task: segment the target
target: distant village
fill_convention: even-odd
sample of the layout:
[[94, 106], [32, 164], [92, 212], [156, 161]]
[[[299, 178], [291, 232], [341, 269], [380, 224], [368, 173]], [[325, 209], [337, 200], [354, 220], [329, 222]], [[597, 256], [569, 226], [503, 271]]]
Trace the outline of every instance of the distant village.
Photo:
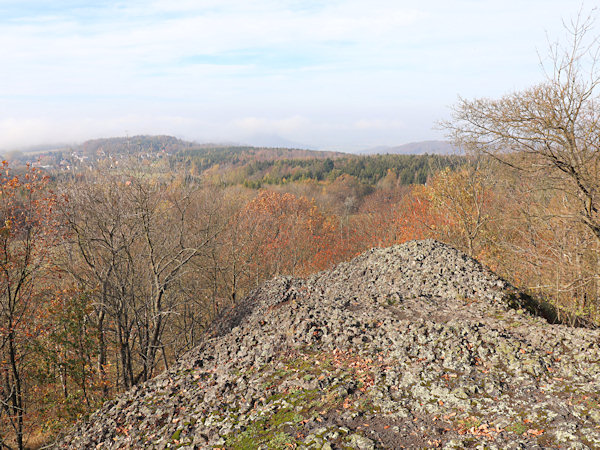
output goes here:
[[165, 151], [155, 152], [141, 151], [133, 153], [128, 153], [118, 152], [110, 153], [100, 149], [92, 154], [87, 154], [81, 150], [70, 150], [61, 150], [39, 154], [29, 155], [23, 163], [28, 163], [33, 166], [53, 171], [70, 171], [96, 167], [99, 161], [107, 163], [111, 168], [119, 166], [121, 161], [134, 159], [151, 162], [166, 158], [172, 154]]
[[136, 160], [140, 162], [152, 163], [167, 158], [178, 150], [189, 146], [189, 144], [172, 137], [161, 137], [138, 136], [130, 138], [116, 138], [92, 140], [76, 146], [51, 149], [42, 151], [36, 150], [28, 152], [24, 151], [12, 151], [0, 156], [0, 159], [5, 159], [15, 166], [28, 164], [32, 166], [52, 171], [67, 172], [96, 167], [101, 162], [111, 168], [117, 167], [125, 161]]

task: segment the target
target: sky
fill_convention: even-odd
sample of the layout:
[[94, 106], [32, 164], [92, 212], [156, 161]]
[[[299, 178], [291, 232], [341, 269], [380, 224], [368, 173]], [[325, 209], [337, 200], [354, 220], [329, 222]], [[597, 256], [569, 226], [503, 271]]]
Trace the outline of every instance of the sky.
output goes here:
[[[540, 61], [547, 54], [548, 40], [564, 40], [563, 20], [573, 20], [583, 7], [579, 0], [214, 0], [94, 1], [58, 0], [0, 0], [0, 151], [42, 144], [77, 143], [92, 138], [146, 134], [166, 134], [200, 142], [229, 142], [353, 151], [365, 148], [444, 138], [438, 123], [449, 118], [452, 105], [460, 98], [498, 97], [543, 81]], [[584, 2], [583, 10], [587, 12], [594, 2]]]

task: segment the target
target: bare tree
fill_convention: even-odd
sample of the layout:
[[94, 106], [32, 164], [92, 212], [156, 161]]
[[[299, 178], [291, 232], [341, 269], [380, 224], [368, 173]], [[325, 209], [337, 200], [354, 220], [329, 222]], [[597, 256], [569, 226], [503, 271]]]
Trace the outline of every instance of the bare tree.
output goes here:
[[94, 321], [98, 329], [99, 342], [98, 361], [100, 373], [106, 378], [105, 367], [108, 363], [107, 334], [112, 337], [118, 352], [117, 369], [124, 388], [128, 388], [153, 376], [161, 355], [168, 364], [165, 332], [181, 307], [180, 281], [216, 233], [214, 228], [199, 230], [190, 214], [196, 200], [194, 193], [181, 186], [176, 188], [135, 177], [101, 174], [86, 182], [72, 187], [62, 208], [71, 236], [63, 266], [87, 293], [94, 298]]
[[[533, 246], [539, 250], [539, 260], [550, 258], [566, 266], [573, 263], [591, 265], [598, 258], [585, 256], [592, 247], [596, 248], [600, 241], [600, 71], [598, 67], [600, 53], [600, 40], [592, 36], [594, 17], [581, 14], [565, 26], [567, 37], [566, 44], [551, 43], [549, 47], [549, 64], [542, 64], [546, 79], [536, 86], [495, 99], [459, 100], [453, 111], [453, 120], [444, 124], [453, 139], [468, 151], [488, 155], [518, 173], [515, 182], [536, 191], [527, 193], [528, 201], [535, 201], [539, 205], [522, 209], [521, 233], [533, 242], [543, 234], [544, 238]], [[566, 275], [577, 278], [576, 272], [563, 267], [559, 270], [554, 266], [556, 274], [555, 288], [556, 296], [566, 291], [583, 297], [583, 304], [587, 303], [586, 295], [597, 295], [599, 285], [592, 288], [587, 275], [580, 280], [568, 279]], [[582, 238], [575, 238], [560, 229], [568, 226], [588, 234]], [[594, 277], [599, 284], [600, 269], [596, 266]], [[543, 223], [551, 223], [546, 230], [542, 233]], [[582, 285], [588, 286], [587, 294], [581, 290]], [[525, 196], [513, 200], [524, 203]], [[588, 237], [596, 241], [596, 245], [591, 246]], [[551, 285], [547, 276], [542, 284]], [[559, 249], [566, 243], [571, 247]], [[552, 234], [562, 239], [551, 239]]]
[[598, 68], [600, 46], [597, 38], [589, 38], [594, 23], [591, 17], [584, 19], [581, 15], [566, 27], [570, 40], [569, 45], [552, 44], [550, 48], [551, 69], [547, 72], [545, 81], [529, 89], [513, 93], [498, 99], [460, 99], [454, 110], [453, 121], [445, 124], [454, 139], [466, 149], [491, 155], [504, 163], [524, 172], [544, 175], [548, 188], [564, 192], [575, 206], [572, 218], [581, 221], [600, 241], [600, 105], [599, 100], [600, 72]]

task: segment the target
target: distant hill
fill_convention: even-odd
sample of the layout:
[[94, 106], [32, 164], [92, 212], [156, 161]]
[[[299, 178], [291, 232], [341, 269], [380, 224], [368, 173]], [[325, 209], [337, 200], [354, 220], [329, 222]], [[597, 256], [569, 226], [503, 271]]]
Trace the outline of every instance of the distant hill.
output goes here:
[[410, 143], [398, 146], [379, 146], [364, 150], [358, 153], [365, 154], [411, 154], [415, 155], [428, 154], [451, 154], [458, 153], [458, 148], [449, 142], [436, 140], [431, 140], [427, 141], [423, 141]]
[[358, 183], [362, 186], [376, 186], [385, 176], [387, 185], [423, 184], [433, 172], [442, 167], [453, 167], [461, 160], [454, 155], [446, 155], [449, 144], [439, 141], [410, 144], [399, 147], [380, 148], [379, 154], [363, 155], [285, 147], [258, 147], [227, 143], [196, 143], [165, 135], [139, 135], [94, 139], [83, 143], [33, 155], [21, 153], [11, 156], [11, 160], [21, 164], [30, 163], [48, 170], [71, 173], [92, 168], [104, 161], [112, 167], [124, 167], [123, 164], [141, 164], [148, 170], [160, 170], [183, 171], [190, 177], [228, 185], [243, 185], [250, 188], [260, 188], [266, 185], [279, 185], [296, 182], [313, 181], [333, 182], [339, 178], [346, 183]]
[[265, 147], [288, 148], [292, 149], [295, 148], [301, 148], [305, 149], [316, 150], [316, 148], [305, 144], [292, 141], [284, 138], [276, 134], [262, 133], [257, 133], [243, 140], [251, 146], [258, 147]]
[[94, 139], [81, 143], [61, 146], [53, 145], [41, 145], [26, 151], [13, 151], [6, 154], [7, 159], [22, 164], [28, 163], [57, 168], [61, 162], [70, 167], [77, 167], [93, 165], [97, 161], [107, 158], [141, 158], [147, 160], [152, 160], [175, 155], [183, 155], [179, 159], [192, 156], [201, 158], [209, 167], [215, 164], [227, 163], [237, 165], [241, 162], [289, 159], [314, 159], [337, 158], [344, 155], [344, 153], [309, 150], [289, 146], [275, 147], [268, 146], [262, 147], [251, 146], [234, 143], [202, 143], [192, 142], [166, 135], [137, 135]]
[[163, 151], [171, 153], [188, 149], [198, 146], [198, 144], [182, 140], [172, 136], [160, 135], [156, 136], [144, 135], [136, 136], [103, 138], [85, 141], [84, 143], [74, 146], [73, 149], [81, 151], [85, 154], [95, 154], [102, 151], [106, 154], [134, 154], [142, 151], [152, 153]]
[[139, 135], [137, 136], [102, 138], [87, 141], [72, 148], [85, 154], [94, 154], [100, 152], [108, 154], [135, 154], [139, 152], [146, 152], [150, 153], [165, 152], [172, 154], [185, 151], [190, 151], [197, 154], [208, 155], [220, 154], [230, 156], [234, 155], [246, 159], [257, 159], [316, 158], [339, 157], [344, 153], [311, 150], [295, 147], [288, 142], [284, 145], [264, 145], [254, 146], [231, 143], [201, 143], [186, 141], [172, 136], [162, 135]]

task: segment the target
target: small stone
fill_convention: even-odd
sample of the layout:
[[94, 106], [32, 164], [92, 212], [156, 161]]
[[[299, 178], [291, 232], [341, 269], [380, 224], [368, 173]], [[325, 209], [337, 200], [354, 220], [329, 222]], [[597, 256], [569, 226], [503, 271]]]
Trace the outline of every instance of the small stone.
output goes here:
[[469, 396], [463, 387], [459, 387], [451, 391], [451, 394], [455, 396], [457, 398], [465, 400], [469, 398]]
[[349, 436], [349, 441], [350, 445], [357, 449], [362, 450], [374, 450], [375, 446], [372, 440], [358, 434], [353, 434]]
[[315, 434], [310, 434], [304, 439], [304, 442], [305, 444], [309, 444], [313, 442], [316, 438]]

